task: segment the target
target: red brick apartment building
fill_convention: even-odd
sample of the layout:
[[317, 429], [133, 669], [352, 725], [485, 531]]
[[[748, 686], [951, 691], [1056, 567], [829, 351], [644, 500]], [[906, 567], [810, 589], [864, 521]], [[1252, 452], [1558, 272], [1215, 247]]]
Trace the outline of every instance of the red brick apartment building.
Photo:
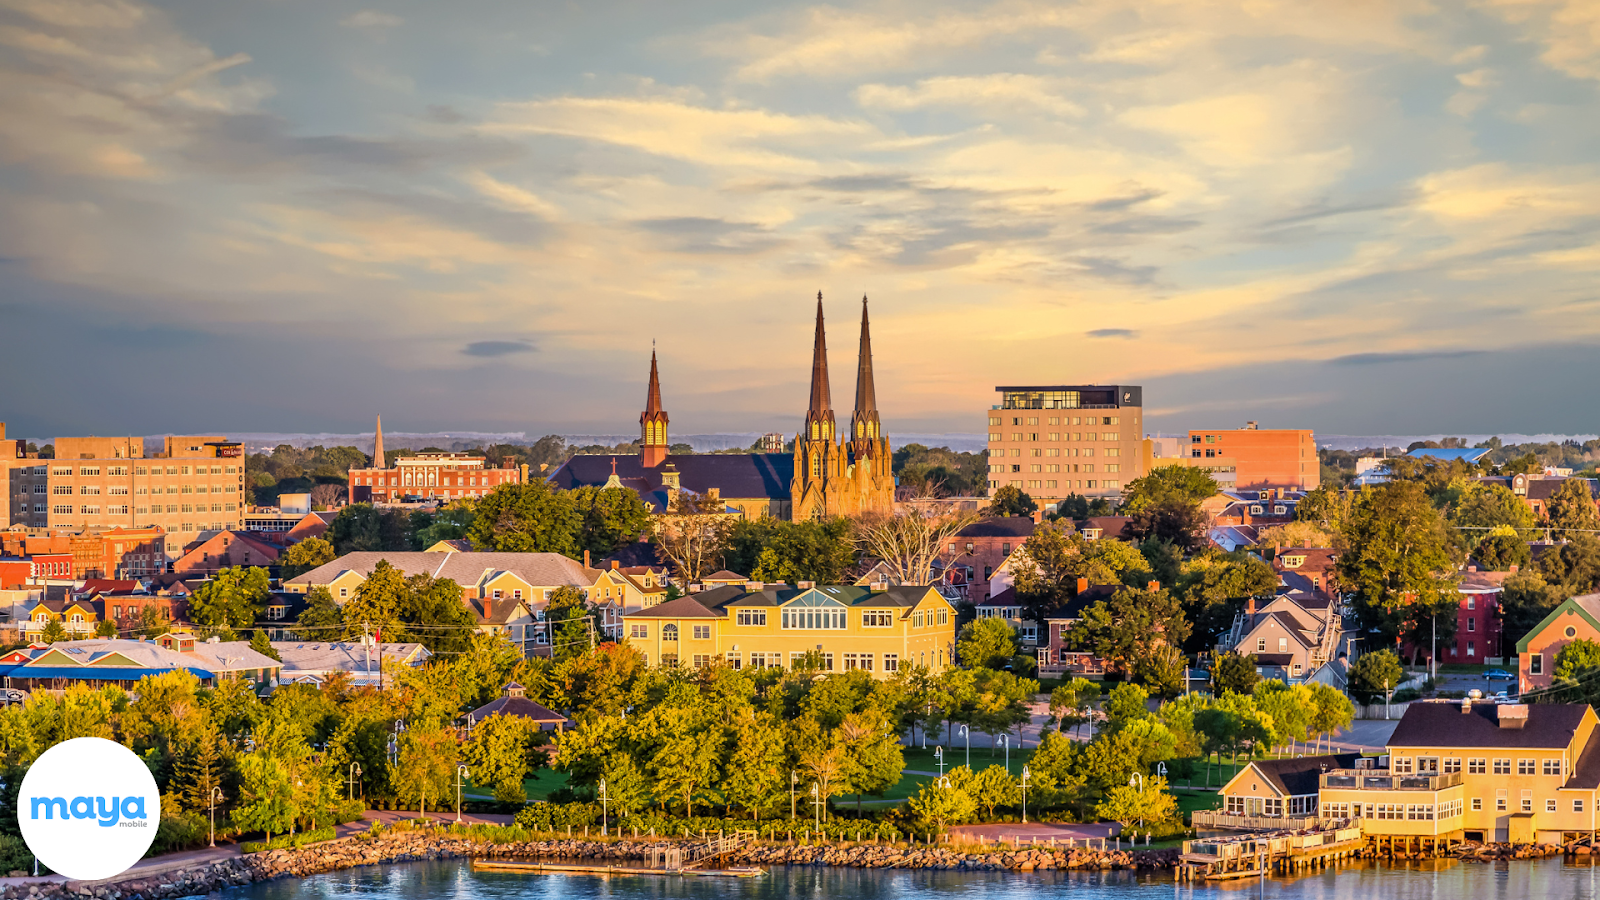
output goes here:
[[1190, 430], [1189, 465], [1206, 466], [1208, 460], [1224, 465], [1230, 460], [1236, 472], [1235, 489], [1244, 490], [1271, 487], [1311, 490], [1320, 485], [1320, 464], [1312, 431], [1295, 429], [1261, 429], [1253, 420], [1238, 430]]

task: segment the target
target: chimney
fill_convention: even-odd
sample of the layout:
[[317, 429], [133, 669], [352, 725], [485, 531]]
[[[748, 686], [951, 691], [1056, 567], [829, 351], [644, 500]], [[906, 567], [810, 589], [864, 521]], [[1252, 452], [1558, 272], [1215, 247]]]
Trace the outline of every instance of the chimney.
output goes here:
[[620, 570], [620, 561], [616, 560], [611, 560], [611, 570]]
[[1509, 704], [1503, 703], [1496, 706], [1497, 721], [1500, 728], [1505, 729], [1523, 729], [1527, 723], [1530, 708], [1525, 704]]
[[1256, 614], [1256, 598], [1252, 596], [1248, 598], [1246, 611], [1247, 615], [1252, 616]]
[[1153, 593], [1160, 591], [1160, 583], [1156, 580], [1150, 580], [1147, 585], [1147, 591]]
[[796, 581], [796, 587], [801, 590], [807, 590], [815, 587], [815, 581]]
[[1476, 564], [1469, 564], [1467, 567], [1467, 571], [1470, 573], [1474, 573], [1478, 570]]
[[483, 605], [484, 615], [485, 621], [492, 619], [493, 609], [493, 602], [492, 597], [486, 593], [482, 599]]
[[590, 551], [586, 549], [584, 552], [583, 564], [586, 569], [591, 567], [591, 555]]
[[1511, 564], [1509, 567], [1509, 574], [1516, 574], [1519, 570], [1519, 565], [1515, 564]]
[[1042, 524], [1043, 519], [1045, 512], [1043, 508], [1038, 508], [1032, 514], [1032, 521], [1037, 525]]
[[1077, 594], [1083, 594], [1088, 590], [1089, 582], [1086, 577], [1081, 577], [1077, 579]]

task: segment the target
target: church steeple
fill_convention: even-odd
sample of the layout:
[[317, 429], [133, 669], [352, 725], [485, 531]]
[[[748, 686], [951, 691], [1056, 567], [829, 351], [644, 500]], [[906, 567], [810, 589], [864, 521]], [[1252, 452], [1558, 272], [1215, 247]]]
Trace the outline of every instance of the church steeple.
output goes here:
[[641, 464], [646, 468], [654, 468], [665, 462], [668, 452], [668, 416], [662, 407], [660, 384], [655, 349], [652, 353], [646, 407], [640, 418], [641, 430], [640, 452]]
[[806, 414], [803, 438], [807, 440], [824, 440], [833, 438], [835, 431], [835, 419], [831, 404], [831, 393], [829, 384], [822, 298], [822, 294], [819, 290], [817, 297], [813, 366], [811, 380], [810, 403]]
[[383, 469], [387, 468], [381, 421], [381, 415], [378, 415], [376, 423], [372, 468]]
[[876, 402], [867, 303], [865, 294], [863, 300], [855, 407], [851, 422], [851, 441], [857, 456], [870, 455], [872, 443], [880, 436], [881, 428]]

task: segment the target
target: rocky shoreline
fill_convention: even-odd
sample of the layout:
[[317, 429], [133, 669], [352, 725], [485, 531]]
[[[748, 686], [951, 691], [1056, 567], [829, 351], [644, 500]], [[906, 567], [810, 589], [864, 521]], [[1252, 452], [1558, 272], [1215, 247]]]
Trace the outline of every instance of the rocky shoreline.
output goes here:
[[[420, 861], [476, 858], [641, 861], [662, 841], [565, 839], [493, 844], [432, 830], [409, 830], [339, 839], [296, 849], [280, 849], [154, 874], [133, 873], [105, 882], [35, 883], [0, 887], [0, 900], [61, 897], [93, 897], [105, 900], [152, 900], [203, 895], [216, 890], [285, 877], [303, 877], [359, 866]], [[737, 850], [728, 861], [738, 865], [791, 865], [983, 871], [1073, 869], [1170, 869], [1178, 860], [1176, 850], [1117, 850], [1028, 848], [967, 853], [939, 846], [864, 843], [798, 844], [757, 843]], [[671, 842], [689, 850], [703, 844], [693, 840]]]

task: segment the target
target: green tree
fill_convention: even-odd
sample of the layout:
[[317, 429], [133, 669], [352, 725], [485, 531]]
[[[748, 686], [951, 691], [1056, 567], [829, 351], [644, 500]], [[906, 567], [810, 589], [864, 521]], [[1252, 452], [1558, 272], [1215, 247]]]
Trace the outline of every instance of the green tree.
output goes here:
[[326, 542], [331, 543], [338, 555], [359, 551], [403, 551], [411, 549], [408, 533], [408, 522], [402, 511], [393, 509], [380, 509], [369, 503], [357, 503], [344, 506], [331, 523], [325, 535]]
[[651, 513], [637, 492], [626, 488], [605, 488], [585, 486], [569, 492], [571, 501], [582, 517], [582, 533], [579, 542], [597, 558], [609, 555], [622, 545], [634, 542], [649, 531], [651, 524]]
[[1394, 481], [1379, 487], [1364, 489], [1354, 503], [1337, 539], [1337, 569], [1341, 587], [1352, 596], [1360, 619], [1365, 628], [1379, 633], [1385, 642], [1393, 642], [1405, 634], [1414, 637], [1413, 644], [1426, 644], [1431, 636], [1429, 627], [1437, 617], [1443, 640], [1454, 624], [1457, 599], [1450, 576], [1454, 565], [1443, 520], [1418, 482]]
[[657, 729], [657, 747], [648, 767], [654, 779], [658, 800], [681, 800], [685, 816], [692, 816], [694, 799], [715, 800], [716, 786], [722, 773], [723, 741], [720, 726], [710, 718], [716, 710], [676, 707], [657, 707], [652, 725]]
[[476, 517], [467, 532], [468, 537], [478, 549], [508, 552], [546, 552], [562, 554], [575, 559], [581, 558], [585, 525], [585, 512], [579, 509], [567, 492], [558, 491], [541, 479], [527, 484], [505, 484], [496, 488], [478, 502]]
[[415, 724], [401, 733], [397, 756], [397, 781], [402, 799], [416, 799], [419, 803], [420, 817], [425, 818], [429, 798], [436, 800], [436, 809], [453, 790], [460, 749], [452, 730], [428, 724]]
[[1068, 643], [1074, 647], [1088, 649], [1111, 666], [1131, 674], [1137, 674], [1141, 667], [1156, 657], [1163, 646], [1180, 646], [1189, 636], [1190, 626], [1175, 598], [1167, 590], [1150, 591], [1124, 587], [1120, 589], [1108, 600], [1099, 601], [1085, 610], [1081, 618], [1067, 634]]
[[295, 634], [302, 640], [329, 640], [345, 632], [345, 623], [342, 610], [326, 587], [317, 586], [311, 589], [306, 596], [306, 604], [296, 621]]
[[850, 520], [838, 518], [819, 521], [786, 522], [767, 517], [759, 519], [744, 519], [734, 523], [728, 534], [726, 562], [731, 569], [769, 583], [792, 583], [806, 579], [821, 584], [839, 583], [855, 563], [855, 544]]
[[951, 780], [959, 789], [968, 794], [985, 813], [985, 818], [993, 820], [996, 807], [1011, 805], [1020, 801], [1020, 783], [1007, 769], [999, 765], [991, 765], [975, 773], [962, 766], [954, 768], [950, 774]]
[[423, 573], [406, 579], [397, 617], [407, 626], [417, 625], [426, 627], [406, 630], [407, 635], [424, 646], [432, 653], [459, 654], [467, 651], [478, 632], [479, 622], [475, 613], [464, 599], [460, 586], [450, 579], [435, 578]]
[[1140, 686], [1128, 682], [1112, 688], [1103, 707], [1107, 720], [1107, 728], [1116, 729], [1133, 720], [1150, 717], [1151, 713], [1146, 707], [1150, 694]]
[[280, 575], [284, 580], [295, 577], [337, 559], [333, 544], [326, 540], [313, 537], [301, 541], [290, 546], [279, 558]]
[[1525, 539], [1506, 526], [1498, 526], [1496, 530], [1492, 531], [1479, 542], [1473, 552], [1474, 556], [1486, 571], [1510, 571], [1514, 566], [1519, 570], [1527, 567], [1531, 560], [1531, 551]]
[[1536, 519], [1530, 507], [1507, 487], [1496, 483], [1474, 482], [1467, 487], [1451, 513], [1452, 524], [1459, 528], [1488, 530], [1503, 526], [1522, 531], [1533, 528], [1536, 523]]
[[972, 797], [965, 792], [951, 787], [942, 786], [942, 781], [924, 784], [906, 803], [907, 810], [918, 827], [941, 834], [949, 825], [970, 821], [976, 813], [977, 806]]
[[1211, 649], [1206, 646], [1216, 634], [1226, 631], [1249, 598], [1269, 599], [1275, 596], [1278, 585], [1278, 574], [1257, 556], [1246, 551], [1231, 553], [1212, 550], [1199, 553], [1182, 565], [1176, 590], [1182, 598], [1185, 611], [1195, 627], [1184, 649], [1195, 652]]
[[1600, 643], [1587, 639], [1577, 639], [1569, 642], [1556, 654], [1554, 676], [1557, 682], [1575, 682], [1600, 667]]
[[425, 550], [442, 541], [466, 539], [476, 516], [476, 501], [472, 499], [457, 499], [430, 515], [425, 514], [426, 522], [413, 530], [412, 544], [416, 549]]
[[272, 834], [287, 832], [298, 815], [298, 807], [295, 801], [295, 788], [290, 771], [284, 763], [263, 749], [259, 749], [244, 756], [240, 764], [240, 802], [233, 811], [232, 818], [237, 827], [246, 831], [263, 831], [270, 842]]
[[1018, 645], [1016, 631], [1004, 618], [988, 617], [971, 621], [962, 627], [957, 643], [958, 656], [964, 666], [996, 669], [1003, 668], [1016, 655]]
[[760, 820], [762, 810], [769, 808], [780, 793], [787, 789], [787, 769], [782, 728], [771, 714], [763, 711], [745, 710], [735, 724], [732, 739], [732, 752], [729, 759], [723, 789], [730, 809], [736, 806], [745, 809], [756, 821]]
[[1594, 532], [1600, 531], [1600, 518], [1587, 478], [1569, 478], [1564, 480], [1547, 501], [1547, 518], [1553, 529], [1553, 536], [1560, 539], [1586, 533], [1592, 536]]
[[1217, 493], [1220, 489], [1209, 473], [1202, 469], [1175, 464], [1155, 467], [1146, 475], [1128, 482], [1123, 491], [1123, 513], [1134, 517], [1148, 507], [1175, 500], [1182, 504], [1196, 506]]
[[1050, 692], [1049, 709], [1054, 723], [1063, 728], [1071, 727], [1075, 730], [1083, 724], [1089, 721], [1096, 702], [1100, 694], [1100, 686], [1094, 682], [1081, 677], [1077, 677]]
[[1295, 520], [1323, 527], [1336, 527], [1344, 506], [1336, 492], [1323, 485], [1306, 493], [1295, 506]]
[[991, 499], [988, 511], [989, 515], [1004, 517], [1031, 516], [1037, 511], [1038, 505], [1034, 499], [1014, 485], [1005, 485], [996, 489]]
[[1140, 772], [1141, 748], [1138, 738], [1130, 729], [1099, 733], [1076, 757], [1077, 775], [1091, 788], [1102, 796], [1118, 786], [1125, 785], [1136, 772]]
[[189, 603], [191, 616], [196, 624], [206, 628], [220, 630], [240, 629], [252, 625], [261, 614], [270, 593], [268, 571], [262, 567], [241, 567], [222, 568], [214, 578], [205, 582], [190, 596]]
[[543, 737], [536, 723], [517, 716], [495, 715], [474, 724], [471, 737], [462, 748], [462, 758], [471, 773], [475, 784], [492, 786], [495, 798], [502, 802], [521, 803], [526, 801], [525, 781], [545, 757], [539, 747]]
[[586, 653], [596, 641], [592, 626], [595, 614], [595, 607], [587, 601], [580, 590], [571, 586], [561, 586], [554, 591], [546, 609], [546, 626], [552, 630], [552, 658], [563, 662]]
[[109, 619], [103, 619], [97, 623], [94, 633], [97, 637], [104, 638], [115, 638], [118, 634], [117, 623]]
[[1367, 703], [1386, 696], [1387, 692], [1395, 690], [1404, 679], [1404, 674], [1397, 656], [1390, 650], [1377, 650], [1362, 654], [1351, 667], [1349, 678], [1350, 692]]
[[281, 661], [281, 656], [272, 646], [266, 631], [262, 629], [254, 629], [251, 634], [250, 643], [250, 648], [256, 652], [275, 660]]
[[1217, 654], [1214, 660], [1212, 670], [1212, 689], [1219, 695], [1226, 692], [1245, 694], [1251, 694], [1261, 678], [1257, 670], [1257, 661], [1254, 655], [1246, 656], [1236, 652]]
[[347, 639], [357, 639], [367, 634], [381, 634], [386, 641], [403, 640], [405, 633], [401, 617], [407, 603], [409, 592], [404, 574], [386, 560], [379, 560], [367, 578], [354, 590], [354, 596], [341, 608]]
[[1155, 540], [1171, 544], [1187, 552], [1192, 552], [1206, 546], [1209, 519], [1197, 503], [1170, 495], [1163, 498], [1142, 504], [1131, 515], [1131, 519], [1124, 527], [1123, 535], [1131, 541], [1146, 541]]
[[1111, 790], [1095, 809], [1096, 816], [1102, 820], [1117, 821], [1126, 827], [1140, 821], [1147, 824], [1172, 820], [1178, 817], [1179, 811], [1176, 799], [1168, 792], [1166, 779], [1154, 775], [1143, 784], [1138, 786], [1122, 785]]

